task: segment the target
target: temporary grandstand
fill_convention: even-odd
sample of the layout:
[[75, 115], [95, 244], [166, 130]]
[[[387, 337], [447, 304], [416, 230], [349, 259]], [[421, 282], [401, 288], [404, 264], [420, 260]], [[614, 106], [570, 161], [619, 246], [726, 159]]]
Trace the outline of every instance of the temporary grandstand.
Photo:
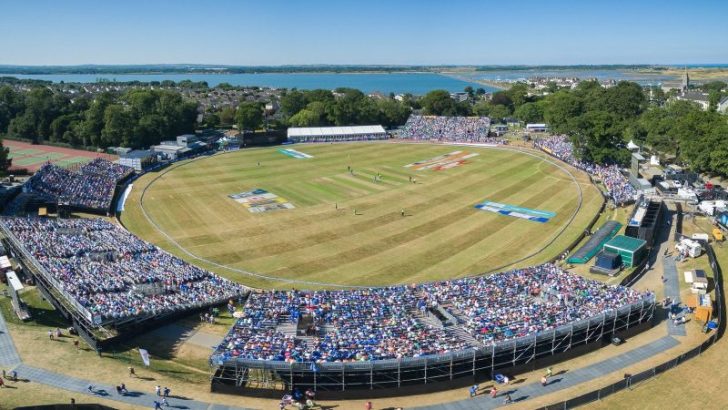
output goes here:
[[417, 141], [432, 141], [450, 143], [472, 143], [495, 144], [505, 144], [506, 140], [499, 137], [491, 137], [490, 132], [491, 120], [487, 117], [441, 116], [433, 116], [411, 115], [398, 133], [398, 138]]
[[23, 186], [23, 192], [34, 197], [34, 203], [76, 211], [106, 214], [111, 211], [113, 200], [117, 193], [118, 186], [128, 179], [134, 172], [133, 168], [111, 162], [105, 159], [97, 158], [75, 170], [68, 169], [49, 163], [40, 168]]
[[579, 355], [607, 344], [613, 338], [635, 334], [650, 326], [655, 304], [654, 295], [618, 286], [610, 286], [562, 271], [553, 265], [547, 264], [487, 276], [407, 286], [334, 291], [287, 291], [255, 292], [250, 295], [241, 316], [210, 358], [212, 369], [212, 390], [217, 392], [277, 396], [283, 391], [314, 389], [320, 398], [369, 397], [406, 394], [455, 387], [502, 372], [521, 372], [535, 369], [545, 364]]
[[316, 142], [358, 141], [384, 140], [388, 138], [388, 134], [381, 125], [367, 125], [365, 126], [318, 127], [294, 127], [288, 128], [287, 132], [288, 140], [295, 143]]
[[191, 265], [134, 236], [120, 227], [101, 219], [7, 218], [1, 218], [0, 225], [5, 243], [26, 274], [30, 274], [41, 292], [92, 346], [109, 343], [155, 323], [166, 322], [172, 316], [224, 302], [230, 298], [242, 296], [246, 292], [246, 288]]
[[600, 251], [601, 251], [604, 245], [618, 233], [622, 226], [621, 224], [615, 221], [606, 221], [589, 239], [589, 240], [568, 258], [566, 262], [573, 264], [585, 264]]

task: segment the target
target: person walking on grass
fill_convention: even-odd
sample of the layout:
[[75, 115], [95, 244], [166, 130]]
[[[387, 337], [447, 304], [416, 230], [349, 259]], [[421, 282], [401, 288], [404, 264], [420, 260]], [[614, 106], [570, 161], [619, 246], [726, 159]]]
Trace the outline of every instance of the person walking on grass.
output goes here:
[[490, 397], [492, 398], [496, 398], [498, 394], [498, 390], [496, 386], [495, 385], [491, 388], [490, 393]]
[[469, 394], [470, 398], [476, 397], [477, 396], [478, 386], [476, 383], [475, 385], [471, 386], [469, 390]]
[[401, 212], [401, 216], [403, 217], [405, 216], [405, 212], [404, 208], [402, 208], [400, 214]]
[[155, 391], [157, 396], [161, 396], [161, 388], [158, 384], [155, 388]]
[[541, 379], [541, 385], [544, 387], [548, 385], [548, 380], [547, 376], [543, 375]]
[[552, 367], [548, 367], [546, 371], [546, 377], [551, 377], [553, 375], [553, 371]]
[[136, 377], [136, 375], [134, 367], [130, 367], [132, 366], [128, 367], [129, 373], [129, 377]]

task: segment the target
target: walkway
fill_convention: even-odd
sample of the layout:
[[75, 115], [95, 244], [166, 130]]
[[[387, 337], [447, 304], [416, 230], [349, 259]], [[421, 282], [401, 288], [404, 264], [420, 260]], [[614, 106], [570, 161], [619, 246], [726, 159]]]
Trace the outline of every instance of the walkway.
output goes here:
[[[103, 384], [97, 384], [88, 380], [84, 380], [23, 364], [19, 356], [8, 330], [3, 316], [0, 311], [0, 367], [9, 370], [16, 370], [19, 379], [42, 384], [89, 396], [122, 402], [147, 408], [152, 408], [157, 397], [153, 394], [132, 391], [125, 395], [118, 395], [114, 386]], [[210, 410], [247, 410], [243, 408], [207, 403], [173, 395], [168, 399], [171, 409]], [[92, 392], [87, 389], [89, 385], [95, 386]]]
[[[417, 407], [418, 410], [471, 410], [492, 409], [502, 406], [504, 394], [509, 393], [514, 401], [517, 402], [552, 393], [575, 386], [625, 368], [680, 344], [677, 340], [668, 335], [656, 341], [586, 367], [567, 372], [560, 375], [556, 372], [547, 386], [541, 386], [540, 381], [523, 386], [515, 385], [500, 388], [499, 396], [495, 399], [490, 398], [487, 391], [482, 393], [476, 398], [441, 404], [431, 406]], [[467, 389], [463, 388], [463, 395], [467, 395]]]
[[[663, 257], [664, 277], [664, 286], [665, 296], [671, 299], [675, 303], [681, 303], [680, 292], [679, 276], [674, 258], [670, 257]], [[672, 320], [667, 320], [668, 334], [675, 336], [686, 336], [686, 330], [685, 325], [675, 325]]]
[[[31, 381], [77, 393], [121, 402], [142, 407], [151, 408], [155, 400], [161, 400], [154, 394], [132, 391], [124, 395], [118, 395], [114, 386], [103, 384], [95, 384], [88, 381], [38, 368], [20, 364], [16, 369], [19, 379], [27, 379]], [[236, 408], [196, 401], [192, 399], [171, 394], [168, 400], [170, 409], [211, 410], [227, 410]], [[93, 391], [88, 390], [89, 384], [93, 384]]]
[[0, 311], [0, 366], [5, 367], [12, 367], [22, 363], [7, 328], [4, 318]]

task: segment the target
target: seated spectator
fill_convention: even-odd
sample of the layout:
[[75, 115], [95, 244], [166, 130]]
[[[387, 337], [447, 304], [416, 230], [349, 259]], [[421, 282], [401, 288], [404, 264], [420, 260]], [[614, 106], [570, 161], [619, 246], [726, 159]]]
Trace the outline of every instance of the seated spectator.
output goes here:
[[102, 211], [106, 211], [110, 208], [116, 186], [120, 181], [127, 177], [133, 172], [132, 168], [110, 162], [101, 158], [97, 158], [83, 166], [76, 172], [48, 163], [43, 166], [26, 182], [23, 188], [25, 192], [37, 194], [51, 201], [62, 203], [77, 207]]
[[567, 137], [563, 135], [559, 135], [540, 139], [534, 141], [534, 146], [569, 164], [586, 172], [594, 177], [598, 178], [603, 183], [607, 190], [610, 198], [617, 206], [625, 205], [634, 201], [638, 195], [636, 189], [630, 184], [628, 179], [623, 175], [617, 165], [602, 165], [594, 164], [576, 159], [574, 155], [574, 148], [572, 143], [568, 141]]
[[[426, 356], [489, 346], [501, 341], [546, 331], [572, 322], [597, 316], [604, 312], [654, 297], [622, 286], [611, 286], [562, 271], [552, 263], [485, 276], [407, 286], [328, 291], [261, 291], [250, 295], [240, 318], [218, 347], [216, 354], [219, 359], [241, 358], [256, 360], [299, 362], [336, 362], [367, 361]], [[427, 309], [443, 309], [458, 320], [454, 328], [437, 327], [422, 320]], [[305, 339], [280, 331], [288, 324], [297, 323], [303, 318], [314, 323], [313, 339], [310, 332]], [[469, 339], [458, 334], [458, 328], [470, 335]]]
[[490, 121], [489, 117], [429, 116], [411, 115], [398, 134], [400, 138], [417, 141], [431, 141], [455, 143], [472, 143], [505, 144], [506, 140], [499, 138], [489, 136], [490, 126]]
[[105, 322], [140, 316], [161, 314], [223, 302], [243, 292], [243, 287], [187, 263], [138, 238], [115, 225], [100, 219], [3, 218], [1, 222], [25, 250], [51, 278], [53, 283], [59, 290], [85, 309], [94, 317], [99, 317]]

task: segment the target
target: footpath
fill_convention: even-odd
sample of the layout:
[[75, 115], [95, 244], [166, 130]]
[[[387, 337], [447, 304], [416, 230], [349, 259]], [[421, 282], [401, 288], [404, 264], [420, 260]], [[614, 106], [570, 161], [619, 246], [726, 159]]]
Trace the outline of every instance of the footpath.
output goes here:
[[[15, 370], [19, 379], [54, 387], [82, 395], [121, 402], [146, 408], [153, 408], [154, 400], [161, 400], [155, 395], [142, 392], [130, 391], [125, 395], [117, 394], [115, 386], [97, 383], [93, 381], [81, 379], [35, 367], [23, 364], [8, 330], [7, 325], [0, 311], [0, 367], [9, 369], [8, 373]], [[170, 409], [209, 410], [249, 410], [241, 407], [233, 407], [198, 401], [187, 398], [172, 395], [168, 400]], [[89, 390], [89, 386], [93, 386], [93, 390]]]

